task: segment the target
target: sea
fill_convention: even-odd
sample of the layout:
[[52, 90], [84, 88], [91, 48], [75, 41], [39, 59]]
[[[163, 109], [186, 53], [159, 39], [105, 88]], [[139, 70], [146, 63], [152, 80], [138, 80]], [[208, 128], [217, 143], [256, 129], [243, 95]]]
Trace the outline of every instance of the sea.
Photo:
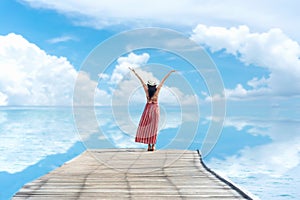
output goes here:
[[[213, 141], [207, 140], [209, 131], [212, 126], [212, 118], [202, 115], [191, 117], [182, 113], [180, 109], [163, 107], [161, 111], [161, 117], [157, 145], [157, 150], [164, 149], [177, 149], [200, 150], [206, 165], [220, 175], [229, 179], [244, 190], [249, 192], [259, 199], [273, 200], [281, 200], [300, 199], [300, 124], [298, 119], [274, 119], [252, 116], [225, 116], [221, 130], [215, 130]], [[10, 199], [24, 185], [53, 170], [79, 155], [87, 149], [100, 148], [147, 148], [142, 144], [134, 143], [134, 137], [137, 125], [143, 109], [142, 105], [123, 110], [106, 107], [85, 108], [75, 109], [71, 107], [0, 107], [0, 200]], [[209, 148], [203, 149], [203, 144], [209, 141]]]

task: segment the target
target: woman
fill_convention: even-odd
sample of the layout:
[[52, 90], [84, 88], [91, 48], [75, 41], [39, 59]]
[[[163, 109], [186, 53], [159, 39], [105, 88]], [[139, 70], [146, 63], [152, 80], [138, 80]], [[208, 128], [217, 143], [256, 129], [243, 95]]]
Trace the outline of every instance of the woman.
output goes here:
[[161, 88], [167, 78], [169, 77], [171, 73], [175, 72], [175, 70], [170, 71], [161, 81], [159, 85], [157, 86], [155, 82], [151, 81], [148, 81], [146, 85], [140, 76], [136, 73], [134, 69], [130, 68], [129, 68], [137, 77], [140, 81], [144, 89], [146, 95], [147, 101], [147, 102], [140, 120], [136, 135], [135, 142], [143, 143], [148, 144], [148, 151], [154, 151], [157, 137], [158, 126], [159, 122], [159, 115], [158, 96]]

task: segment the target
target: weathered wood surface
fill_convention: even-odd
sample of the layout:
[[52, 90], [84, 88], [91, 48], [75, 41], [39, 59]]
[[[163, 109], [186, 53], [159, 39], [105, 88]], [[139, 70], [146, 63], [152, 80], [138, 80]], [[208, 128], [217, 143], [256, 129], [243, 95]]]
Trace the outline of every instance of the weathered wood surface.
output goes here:
[[46, 175], [26, 185], [12, 198], [16, 200], [25, 199], [43, 200], [48, 199], [110, 199], [169, 199], [248, 199], [252, 199], [234, 189], [229, 185], [223, 182], [205, 168], [200, 161], [200, 157], [196, 151], [170, 150], [161, 150], [153, 152], [149, 152], [139, 149], [103, 149], [99, 150], [87, 151], [83, 154]]

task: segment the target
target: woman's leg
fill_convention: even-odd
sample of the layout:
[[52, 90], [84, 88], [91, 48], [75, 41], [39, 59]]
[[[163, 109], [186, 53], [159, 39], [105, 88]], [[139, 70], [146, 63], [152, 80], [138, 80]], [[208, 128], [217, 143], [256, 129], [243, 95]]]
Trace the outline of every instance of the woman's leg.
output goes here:
[[152, 149], [151, 144], [148, 144], [148, 151], [151, 151]]
[[155, 144], [152, 144], [152, 149], [151, 147], [152, 151], [155, 151]]

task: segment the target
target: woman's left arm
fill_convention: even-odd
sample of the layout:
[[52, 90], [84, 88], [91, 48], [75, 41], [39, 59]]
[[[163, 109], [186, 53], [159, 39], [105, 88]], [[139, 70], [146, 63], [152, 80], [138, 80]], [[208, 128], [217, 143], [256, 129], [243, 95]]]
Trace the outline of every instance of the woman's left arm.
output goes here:
[[166, 80], [171, 74], [172, 73], [177, 71], [174, 70], [172, 70], [167, 74], [165, 76], [161, 81], [157, 88], [159, 88], [160, 89]]

